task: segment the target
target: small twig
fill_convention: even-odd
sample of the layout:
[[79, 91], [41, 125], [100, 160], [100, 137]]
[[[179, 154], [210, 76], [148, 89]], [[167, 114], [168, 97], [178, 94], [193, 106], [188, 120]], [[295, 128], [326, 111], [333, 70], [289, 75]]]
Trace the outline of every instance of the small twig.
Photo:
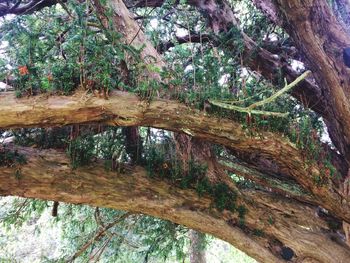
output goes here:
[[59, 203], [60, 202], [54, 201], [53, 205], [52, 214], [53, 217], [57, 217], [58, 213], [58, 209]]
[[[137, 32], [128, 45], [131, 45], [136, 38], [139, 34], [144, 24], [144, 21], [146, 20], [142, 20], [141, 26], [140, 24], [138, 31]], [[150, 11], [147, 15], [146, 17], [149, 17], [150, 15], [156, 8], [154, 6], [154, 8], [150, 10]]]
[[286, 81], [285, 83], [285, 87], [282, 89], [278, 91], [268, 98], [264, 100], [254, 103], [247, 108], [252, 109], [256, 107], [261, 106], [265, 104], [270, 103], [278, 98], [278, 97], [287, 92], [297, 85], [300, 82], [306, 78], [311, 72], [312, 71], [306, 71], [292, 82], [289, 84], [288, 85]]
[[241, 104], [251, 99], [252, 99], [257, 96], [263, 93], [264, 92], [260, 92], [258, 93], [253, 95], [239, 100], [231, 100], [233, 99], [221, 100], [220, 102], [226, 103], [229, 104]]
[[62, 0], [58, 0], [58, 2], [68, 15], [70, 18], [74, 19], [74, 17], [68, 8]]
[[17, 210], [15, 213], [15, 214], [17, 218], [23, 208], [27, 205], [29, 199], [26, 199]]
[[134, 214], [130, 212], [128, 212], [119, 217], [114, 221], [110, 223], [107, 225], [102, 229], [91, 239], [87, 242], [69, 259], [65, 262], [72, 262], [84, 252], [89, 247], [96, 241], [100, 239], [103, 235], [104, 236], [106, 231], [114, 226], [132, 214]]
[[268, 111], [253, 110], [249, 110], [247, 107], [245, 108], [228, 104], [214, 101], [208, 101], [212, 104], [221, 108], [232, 110], [245, 113], [259, 115], [263, 115], [277, 117], [284, 117], [288, 116], [289, 113], [274, 112]]
[[99, 262], [98, 261], [103, 253], [105, 249], [111, 240], [113, 236], [114, 235], [110, 235], [110, 236], [105, 242], [100, 249], [98, 249], [94, 255], [90, 258], [92, 260], [97, 254], [97, 257], [95, 261], [95, 262]]

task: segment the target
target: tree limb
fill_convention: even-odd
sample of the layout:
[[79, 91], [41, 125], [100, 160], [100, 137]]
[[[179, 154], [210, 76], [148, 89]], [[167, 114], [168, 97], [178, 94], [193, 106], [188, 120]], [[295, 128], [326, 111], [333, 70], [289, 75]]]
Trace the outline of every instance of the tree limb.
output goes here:
[[283, 113], [266, 111], [258, 110], [254, 110], [254, 108], [270, 103], [277, 99], [278, 97], [287, 92], [297, 85], [302, 81], [311, 73], [310, 71], [306, 71], [300, 76], [291, 83], [289, 84], [286, 83], [285, 87], [279, 90], [275, 93], [269, 97], [263, 100], [253, 103], [247, 107], [243, 107], [232, 105], [232, 103], [227, 103], [227, 101], [224, 102], [220, 101], [213, 100], [209, 100], [210, 103], [216, 106], [227, 109], [250, 114], [258, 114], [262, 115], [280, 117], [284, 117], [288, 116], [289, 113]]
[[350, 222], [350, 211], [347, 204], [342, 204], [341, 198], [333, 192], [331, 184], [323, 187], [315, 185], [314, 176], [321, 176], [321, 172], [316, 163], [306, 164], [304, 158], [304, 154], [286, 139], [276, 134], [267, 132], [259, 134], [259, 137], [252, 137], [242, 128], [241, 124], [227, 119], [213, 117], [199, 111], [190, 108], [175, 101], [156, 99], [150, 102], [142, 101], [135, 95], [123, 92], [113, 92], [107, 100], [90, 96], [84, 99], [80, 93], [70, 97], [58, 96], [51, 96], [47, 99], [44, 95], [31, 98], [16, 99], [13, 93], [9, 93], [0, 95], [0, 128], [29, 127], [40, 127], [97, 122], [115, 126], [149, 126], [183, 133], [215, 143], [223, 145], [242, 153], [256, 153], [268, 159], [274, 159], [283, 172], [293, 177], [299, 184], [319, 198], [320, 205], [331, 211]]
[[[284, 245], [290, 247], [295, 251], [297, 259], [302, 259], [306, 256], [322, 262], [345, 262], [350, 256], [350, 250], [342, 245], [340, 239], [336, 242], [330, 238], [327, 224], [320, 218], [316, 216], [314, 207], [289, 199], [281, 197], [277, 198], [272, 194], [254, 190], [242, 190], [237, 202], [245, 205], [248, 211], [245, 217], [246, 230], [242, 230], [237, 223], [237, 215], [227, 211], [219, 212], [211, 207], [211, 199], [207, 196], [200, 197], [191, 189], [181, 189], [165, 181], [148, 177], [146, 170], [141, 167], [133, 167], [129, 174], [121, 174], [111, 171], [107, 171], [102, 163], [98, 162], [93, 163], [89, 166], [71, 170], [68, 160], [64, 153], [52, 150], [38, 150], [30, 148], [17, 148], [18, 152], [26, 156], [27, 163], [17, 167], [0, 167], [0, 195], [12, 195], [73, 203], [86, 204], [147, 214], [172, 221], [215, 236], [232, 244], [258, 260], [265, 262], [283, 262], [277, 251], [272, 249], [273, 244], [271, 240], [278, 240]], [[266, 236], [258, 237], [250, 234], [249, 229], [261, 229]], [[19, 179], [14, 176], [16, 169], [20, 169], [20, 175]]]
[[[43, 0], [37, 1], [31, 0], [33, 1], [27, 1], [22, 3], [22, 1], [18, 1], [12, 5], [8, 4], [8, 0], [6, 4], [0, 3], [0, 17], [11, 14], [19, 15], [30, 14], [36, 11], [40, 10], [45, 7], [49, 7], [54, 5], [58, 3], [58, 1], [56, 0]], [[63, 0], [60, 2], [65, 2], [68, 0]]]

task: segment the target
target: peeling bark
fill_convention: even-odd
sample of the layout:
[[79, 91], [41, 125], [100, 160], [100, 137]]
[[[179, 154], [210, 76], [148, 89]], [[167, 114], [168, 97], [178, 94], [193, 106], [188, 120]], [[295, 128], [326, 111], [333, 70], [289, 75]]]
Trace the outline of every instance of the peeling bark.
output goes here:
[[[200, 197], [191, 189], [181, 189], [164, 181], [150, 178], [142, 167], [134, 166], [129, 174], [120, 174], [110, 171], [106, 171], [104, 165], [97, 162], [85, 167], [72, 170], [68, 160], [64, 153], [51, 150], [38, 150], [30, 148], [18, 148], [18, 152], [26, 156], [27, 164], [14, 167], [0, 167], [0, 195], [15, 195], [24, 197], [35, 198], [118, 209], [147, 214], [172, 221], [189, 227], [202, 232], [211, 234], [230, 243], [261, 262], [284, 262], [280, 254], [281, 245], [292, 248], [296, 255], [293, 261], [302, 263], [305, 258], [310, 258], [319, 262], [345, 262], [350, 256], [350, 249], [330, 231], [327, 225], [315, 212], [315, 207], [278, 196], [274, 194], [255, 190], [241, 190], [238, 202], [245, 205], [248, 209], [243, 230], [237, 223], [237, 215], [225, 210], [221, 212], [214, 209], [208, 196]], [[251, 233], [255, 229], [263, 230], [264, 236], [257, 236]]]
[[275, 134], [267, 132], [258, 134], [253, 137], [237, 123], [231, 120], [220, 119], [190, 108], [174, 101], [156, 99], [151, 102], [141, 101], [134, 95], [122, 92], [115, 92], [106, 100], [90, 96], [83, 98], [78, 94], [69, 97], [59, 96], [53, 96], [46, 98], [41, 96], [30, 98], [16, 99], [12, 93], [0, 96], [0, 128], [55, 126], [93, 122], [97, 122], [115, 126], [149, 126], [188, 134], [188, 135], [226, 146], [240, 153], [256, 153], [263, 158], [274, 159], [282, 172], [291, 176], [303, 187], [314, 195], [320, 205], [347, 221], [350, 222], [350, 213], [349, 204], [342, 202], [342, 198], [333, 190], [331, 184], [322, 187], [315, 185], [313, 178], [320, 175], [321, 171], [315, 164], [306, 164], [302, 153], [286, 139]]
[[[20, 15], [26, 14], [30, 14], [34, 12], [42, 9], [42, 8], [51, 6], [56, 4], [60, 1], [54, 0], [46, 0], [36, 1], [32, 0], [34, 1], [26, 1], [22, 3], [24, 1], [16, 1], [16, 3], [11, 3], [13, 4], [8, 3], [11, 1], [1, 1], [0, 6], [0, 17], [11, 14]], [[61, 0], [61, 3], [62, 2], [66, 2], [66, 0]]]
[[[58, 96], [15, 99], [12, 93], [0, 94], [0, 128], [29, 127], [43, 127], [96, 122], [116, 126], [150, 126], [187, 134], [193, 137], [226, 146], [242, 156], [257, 155], [260, 159], [273, 160], [282, 174], [294, 179], [307, 193], [300, 195], [286, 191], [278, 180], [273, 182], [254, 170], [246, 170], [238, 166], [234, 168], [236, 173], [251, 179], [266, 187], [274, 185], [274, 190], [284, 196], [258, 190], [240, 189], [238, 202], [248, 208], [244, 227], [239, 225], [237, 216], [227, 211], [219, 212], [212, 208], [212, 201], [208, 196], [199, 198], [194, 191], [181, 189], [166, 182], [150, 179], [143, 167], [133, 167], [129, 176], [106, 171], [99, 162], [92, 166], [71, 170], [69, 163], [63, 153], [52, 151], [37, 151], [33, 149], [20, 149], [28, 158], [28, 164], [9, 168], [0, 167], [0, 195], [14, 195], [75, 203], [80, 203], [139, 212], [170, 220], [203, 232], [209, 233], [229, 242], [262, 262], [283, 262], [281, 255], [284, 246], [290, 248], [295, 252], [294, 262], [347, 262], [350, 257], [350, 250], [337, 234], [331, 231], [324, 218], [318, 217], [316, 205], [324, 206], [337, 220], [344, 219], [345, 236], [349, 237], [350, 202], [330, 180], [325, 186], [316, 186], [312, 177], [321, 175], [321, 169], [314, 163], [308, 164], [300, 151], [283, 137], [272, 133], [261, 133], [251, 136], [237, 123], [231, 120], [210, 116], [173, 101], [157, 99], [150, 102], [140, 101], [137, 96], [121, 92], [114, 92], [108, 100], [99, 99], [91, 95], [79, 94], [69, 97]], [[332, 14], [325, 0], [254, 1], [260, 5], [282, 14], [280, 22], [290, 34], [312, 69], [318, 86], [309, 78], [293, 91], [294, 96], [324, 117], [332, 140], [350, 165], [350, 86], [349, 70], [344, 65], [341, 54], [343, 48], [350, 46], [350, 38]], [[111, 19], [116, 30], [123, 34], [126, 43], [138, 48], [145, 44], [142, 54], [143, 59], [152, 57], [156, 65], [161, 68], [165, 65], [161, 57], [147, 39], [121, 0], [108, 1], [115, 14]], [[299, 75], [278, 57], [257, 45], [254, 41], [242, 32], [244, 44], [244, 64], [276, 83], [276, 70], [282, 70], [289, 82]], [[233, 13], [227, 2], [191, 0], [188, 3], [207, 13], [211, 27], [215, 33], [238, 25]], [[211, 166], [209, 170], [216, 180], [226, 180], [227, 176], [208, 155], [203, 157]], [[95, 5], [100, 14], [104, 13], [105, 7], [95, 0]], [[159, 79], [159, 75], [147, 71], [144, 76]], [[252, 234], [256, 230], [262, 230], [265, 234], [259, 237]], [[152, 5], [156, 6], [160, 3], [153, 0]], [[194, 148], [205, 144], [196, 143]], [[286, 196], [301, 200], [296, 201]], [[19, 180], [14, 174], [20, 175]]]

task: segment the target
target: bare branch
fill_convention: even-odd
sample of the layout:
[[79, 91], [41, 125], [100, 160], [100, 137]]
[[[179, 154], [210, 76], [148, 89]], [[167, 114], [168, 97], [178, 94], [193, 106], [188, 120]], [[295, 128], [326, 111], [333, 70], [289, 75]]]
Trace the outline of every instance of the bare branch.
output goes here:
[[[3, 16], [10, 14], [20, 15], [33, 13], [34, 12], [40, 10], [45, 7], [49, 7], [54, 5], [58, 3], [59, 1], [55, 0], [43, 0], [35, 1], [33, 0], [25, 3], [21, 2], [23, 1], [18, 1], [14, 4], [13, 5], [5, 4], [0, 4], [0, 17]], [[61, 0], [60, 2], [65, 2], [68, 0]]]
[[255, 108], [270, 103], [277, 99], [278, 97], [287, 92], [298, 84], [306, 78], [311, 73], [310, 71], [306, 71], [300, 76], [291, 83], [290, 84], [286, 84], [284, 88], [278, 91], [271, 96], [261, 101], [256, 102], [247, 107], [242, 107], [236, 106], [231, 103], [212, 100], [209, 100], [210, 103], [216, 106], [227, 109], [233, 110], [250, 114], [258, 114], [262, 115], [280, 117], [284, 117], [288, 116], [289, 113], [282, 113], [266, 111], [258, 111], [253, 109]]
[[92, 238], [81, 247], [71, 258], [66, 261], [68, 262], [72, 262], [88, 249], [93, 243], [99, 240], [105, 235], [108, 230], [127, 218], [129, 216], [133, 214], [134, 213], [128, 212], [118, 217], [112, 222], [108, 224], [103, 228]]

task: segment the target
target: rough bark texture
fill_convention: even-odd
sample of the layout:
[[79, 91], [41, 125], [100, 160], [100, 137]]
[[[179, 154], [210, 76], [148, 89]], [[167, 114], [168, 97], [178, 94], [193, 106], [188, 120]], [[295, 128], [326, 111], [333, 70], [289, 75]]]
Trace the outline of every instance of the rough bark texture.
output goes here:
[[15, 3], [10, 3], [10, 1], [0, 1], [0, 17], [3, 16], [10, 14], [22, 15], [23, 14], [29, 14], [48, 6], [51, 6], [57, 4], [57, 2], [61, 2], [63, 3], [67, 1], [65, 0], [58, 1], [56, 0], [46, 0], [36, 1], [32, 0], [34, 1], [15, 1]]
[[334, 191], [332, 184], [321, 187], [314, 184], [313, 176], [318, 176], [321, 172], [316, 164], [306, 164], [302, 153], [286, 139], [277, 135], [268, 132], [256, 134], [256, 136], [252, 136], [237, 123], [231, 120], [219, 119], [193, 109], [176, 102], [167, 100], [153, 100], [152, 102], [140, 101], [137, 96], [122, 92], [114, 92], [108, 100], [92, 97], [83, 98], [78, 94], [69, 97], [57, 96], [46, 98], [40, 97], [25, 99], [15, 99], [13, 94], [1, 95], [0, 128], [35, 127], [65, 125], [76, 123], [98, 122], [116, 126], [149, 126], [183, 133], [229, 147], [240, 153], [256, 153], [260, 156], [269, 159], [274, 159], [279, 166], [282, 172], [289, 175], [316, 197], [316, 202], [350, 223], [350, 210], [347, 203], [343, 203], [343, 198]]
[[[70, 124], [99, 123], [118, 126], [148, 126], [165, 129], [189, 135], [197, 140], [193, 145], [190, 138], [184, 139], [185, 144], [191, 144], [191, 151], [182, 151], [182, 154], [193, 155], [193, 151], [208, 164], [208, 178], [229, 181], [225, 169], [260, 184], [262, 190], [239, 189], [231, 182], [231, 186], [239, 192], [238, 202], [248, 209], [244, 227], [239, 224], [238, 216], [227, 211], [219, 212], [212, 208], [212, 201], [208, 196], [199, 198], [194, 191], [181, 189], [167, 182], [149, 178], [142, 167], [133, 167], [128, 175], [118, 174], [104, 169], [100, 162], [92, 166], [72, 170], [64, 154], [53, 151], [37, 151], [33, 149], [19, 149], [27, 156], [28, 164], [21, 166], [0, 168], [0, 195], [14, 195], [75, 203], [80, 203], [139, 212], [170, 220], [205, 233], [209, 233], [227, 241], [262, 262], [282, 262], [283, 247], [291, 248], [294, 252], [293, 262], [349, 262], [350, 249], [339, 237], [339, 233], [332, 232], [327, 222], [345, 220], [343, 229], [349, 229], [350, 211], [349, 189], [333, 182], [329, 179], [324, 186], [316, 186], [313, 177], [321, 175], [322, 170], [317, 163], [306, 162], [304, 154], [285, 138], [273, 133], [257, 133], [252, 135], [242, 128], [240, 124], [231, 120], [210, 116], [173, 101], [158, 99], [142, 102], [137, 96], [121, 92], [114, 92], [107, 101], [85, 94], [76, 94], [70, 97], [57, 96], [16, 99], [12, 93], [1, 93], [0, 98], [0, 128], [61, 126]], [[272, 21], [283, 26], [288, 32], [312, 71], [317, 84], [310, 78], [293, 90], [293, 95], [304, 104], [324, 117], [333, 142], [347, 164], [338, 164], [339, 172], [350, 165], [350, 83], [349, 72], [342, 59], [342, 50], [350, 45], [350, 38], [335, 18], [325, 0], [293, 0], [289, 1], [275, 0], [255, 0], [256, 5], [266, 11]], [[276, 72], [281, 69], [289, 82], [299, 75], [282, 58], [260, 47], [245, 33], [241, 32], [244, 45], [243, 64], [259, 72], [273, 83], [277, 83]], [[145, 44], [142, 54], [143, 58], [153, 57], [155, 65], [162, 68], [165, 64], [161, 57], [147, 39], [129, 11], [121, 0], [109, 0], [109, 4], [114, 12], [112, 19], [115, 30], [123, 34], [126, 43], [138, 48]], [[189, 0], [189, 4], [195, 6], [208, 17], [208, 26], [216, 33], [239, 25], [229, 4], [224, 1]], [[208, 142], [224, 145], [237, 157], [248, 162], [236, 162], [232, 165], [220, 164], [213, 157]], [[0, 16], [12, 12], [21, 6], [2, 5], [0, 7]], [[160, 6], [162, 1], [138, 1], [136, 6]], [[102, 16], [106, 8], [96, 0], [94, 4], [102, 20], [110, 19]], [[160, 75], [145, 71], [144, 77], [159, 79]], [[43, 6], [50, 5], [55, 1], [39, 1]], [[350, 181], [350, 176], [342, 172], [344, 182]], [[252, 162], [261, 162], [270, 173], [265, 173], [264, 168]], [[319, 212], [318, 205], [327, 209], [329, 213]], [[264, 234], [260, 236], [253, 234], [257, 230], [262, 230]], [[35, 2], [31, 0], [32, 10], [36, 10]], [[135, 145], [131, 145], [130, 150], [135, 151]]]
[[350, 42], [350, 38], [344, 29], [331, 12], [330, 8], [325, 0], [316, 1], [312, 0], [302, 1], [298, 0], [288, 1], [283, 1], [277, 0], [276, 4], [281, 13], [284, 17], [284, 27], [291, 36], [298, 47], [307, 59], [308, 64], [312, 70], [325, 98], [328, 98], [327, 103], [324, 107], [329, 109], [331, 112], [330, 118], [326, 118], [327, 124], [332, 140], [338, 149], [346, 158], [349, 164], [350, 160], [350, 82], [348, 69], [344, 64], [342, 54], [343, 49], [349, 46]]
[[[294, 262], [309, 262], [303, 260], [312, 259], [316, 262], [346, 262], [350, 256], [350, 251], [343, 242], [336, 237], [322, 218], [317, 216], [317, 208], [312, 206], [278, 196], [272, 193], [255, 190], [241, 190], [238, 202], [246, 205], [248, 212], [245, 218], [245, 227], [241, 227], [237, 222], [237, 215], [227, 211], [220, 212], [213, 208], [211, 199], [207, 197], [200, 197], [192, 190], [180, 189], [168, 182], [150, 178], [142, 167], [135, 167], [126, 174], [120, 174], [106, 170], [103, 164], [94, 163], [89, 166], [72, 170], [64, 153], [51, 150], [37, 150], [30, 148], [19, 148], [18, 152], [26, 156], [27, 164], [20, 166], [0, 168], [0, 178], [1, 182], [0, 195], [12, 195], [81, 204], [125, 210], [143, 213], [169, 220], [215, 236], [228, 242], [262, 262], [283, 262], [281, 255], [281, 247], [286, 246], [292, 248], [296, 255], [293, 259]], [[264, 231], [262, 236], [251, 234], [254, 229]]]

